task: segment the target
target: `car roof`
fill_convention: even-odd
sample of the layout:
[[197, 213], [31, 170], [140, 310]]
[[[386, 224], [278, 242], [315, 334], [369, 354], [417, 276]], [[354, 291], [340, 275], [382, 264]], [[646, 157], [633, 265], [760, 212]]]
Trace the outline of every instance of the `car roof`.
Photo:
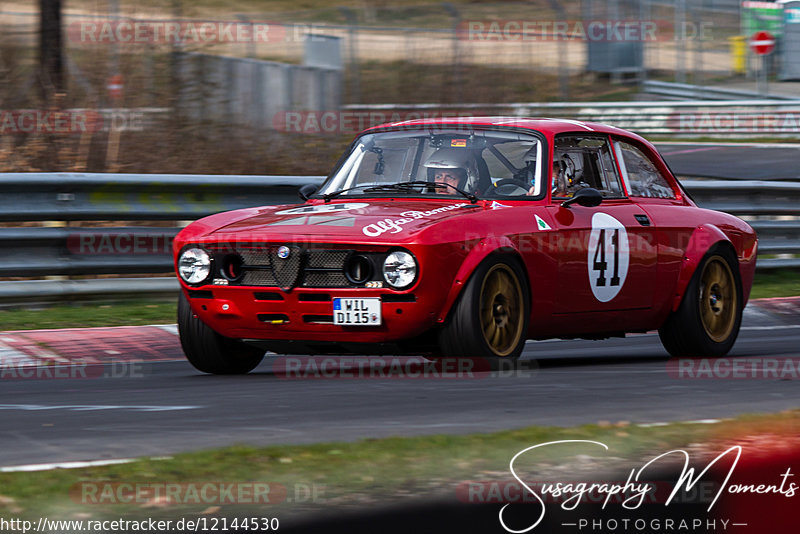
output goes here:
[[431, 127], [464, 126], [474, 126], [484, 128], [498, 127], [528, 129], [554, 135], [569, 132], [581, 132], [623, 135], [645, 141], [636, 134], [611, 126], [599, 123], [557, 118], [539, 118], [496, 116], [469, 116], [467, 117], [449, 117], [418, 119], [386, 123], [369, 128], [365, 132], [387, 129], [407, 129]]

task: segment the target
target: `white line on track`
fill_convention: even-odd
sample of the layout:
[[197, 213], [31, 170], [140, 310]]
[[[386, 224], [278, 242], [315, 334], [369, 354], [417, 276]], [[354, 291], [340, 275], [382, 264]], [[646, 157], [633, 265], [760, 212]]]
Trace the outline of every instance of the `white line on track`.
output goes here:
[[682, 154], [700, 152], [705, 151], [715, 150], [720, 147], [713, 146], [708, 147], [696, 148], [669, 152], [662, 152], [661, 155], [664, 156], [668, 156]]
[[42, 471], [58, 469], [72, 469], [90, 467], [113, 465], [136, 462], [136, 459], [108, 459], [106, 460], [80, 461], [54, 463], [32, 464], [0, 467], [0, 472], [6, 473], [9, 472], [27, 472]]
[[717, 424], [723, 421], [720, 419], [701, 419], [703, 420], [698, 420], [669, 422], [660, 422], [637, 424], [636, 426], [644, 428], [657, 427], [667, 426], [671, 424]]
[[741, 327], [740, 330], [750, 331], [765, 330], [772, 330], [791, 329], [795, 329], [800, 328], [800, 325], [775, 325], [773, 326], [757, 326]]
[[30, 404], [0, 404], [0, 410], [38, 411], [55, 410], [80, 411], [122, 410], [127, 410], [145, 412], [175, 411], [197, 409], [202, 408], [202, 406], [195, 406], [167, 405], [163, 406], [153, 405], [52, 405]]
[[13, 330], [5, 331], [2, 333], [13, 334], [28, 334], [32, 332], [53, 332], [69, 330], [92, 330], [127, 329], [134, 329], [146, 327], [152, 327], [161, 328], [172, 333], [177, 333], [177, 325], [173, 323], [174, 324], [160, 324], [138, 325], [105, 326], [93, 327], [54, 328], [50, 329], [24, 330]]
[[800, 148], [800, 144], [794, 143], [741, 143], [727, 142], [729, 143], [719, 142], [709, 143], [683, 142], [676, 141], [674, 142], [654, 143], [658, 146], [680, 145], [699, 146], [739, 147], [773, 148], [787, 148], [796, 149]]
[[[745, 331], [765, 331], [789, 329], [796, 329], [800, 328], [800, 324], [794, 325], [788, 325], [751, 326], [741, 327], [740, 330]], [[548, 343], [566, 341], [584, 341], [580, 339], [563, 339], [555, 338], [557, 339], [533, 340], [528, 340], [527, 343]], [[644, 337], [657, 336], [658, 332], [648, 332], [646, 333], [636, 333], [628, 334], [628, 337], [634, 338], [635, 337]], [[615, 339], [623, 339], [621, 338], [612, 338]]]

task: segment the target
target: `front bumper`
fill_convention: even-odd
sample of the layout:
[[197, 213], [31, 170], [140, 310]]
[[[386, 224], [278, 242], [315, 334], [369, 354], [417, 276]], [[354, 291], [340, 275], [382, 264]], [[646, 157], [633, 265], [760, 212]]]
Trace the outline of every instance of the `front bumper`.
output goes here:
[[[421, 299], [418, 294], [411, 292], [392, 292], [385, 289], [347, 288], [305, 289], [301, 287], [288, 292], [277, 288], [208, 285], [198, 288], [183, 288], [194, 313], [213, 330], [224, 336], [237, 339], [378, 343], [392, 342], [417, 336], [435, 326], [441, 303], [436, 299]], [[337, 297], [376, 297], [381, 299], [382, 324], [378, 326], [342, 326], [333, 324], [333, 299]]]

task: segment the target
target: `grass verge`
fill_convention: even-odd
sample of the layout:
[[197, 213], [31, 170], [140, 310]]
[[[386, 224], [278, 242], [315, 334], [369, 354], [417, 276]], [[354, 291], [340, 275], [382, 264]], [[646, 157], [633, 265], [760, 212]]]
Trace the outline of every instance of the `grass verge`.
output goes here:
[[[165, 518], [205, 515], [242, 517], [255, 507], [251, 504], [211, 505], [207, 502], [156, 500], [146, 493], [125, 504], [113, 503], [119, 495], [101, 488], [89, 494], [83, 488], [118, 487], [122, 484], [201, 486], [205, 482], [226, 483], [266, 482], [285, 486], [290, 502], [259, 504], [257, 509], [283, 518], [330, 510], [362, 509], [375, 505], [420, 498], [456, 499], [456, 488], [464, 481], [512, 480], [507, 464], [516, 453], [530, 446], [557, 440], [596, 440], [609, 446], [608, 452], [596, 445], [579, 444], [541, 449], [515, 462], [515, 468], [532, 480], [596, 479], [600, 476], [612, 476], [659, 454], [678, 448], [687, 450], [697, 462], [715, 456], [739, 440], [748, 441], [744, 451], [757, 447], [751, 438], [755, 435], [778, 442], [781, 436], [796, 436], [800, 433], [800, 410], [763, 416], [746, 416], [713, 424], [678, 423], [649, 427], [624, 423], [586, 425], [572, 428], [534, 427], [496, 433], [455, 436], [445, 435], [362, 440], [357, 442], [256, 448], [244, 446], [181, 454], [165, 459], [142, 459], [134, 463], [101, 467], [21, 473], [0, 473], [0, 513], [24, 517], [48, 516], [61, 518], [148, 517]], [[317, 502], [293, 500], [297, 488], [316, 488]]]
[[766, 272], [757, 272], [751, 294], [751, 299], [756, 298], [784, 297], [789, 296], [796, 296], [800, 295], [800, 273], [794, 270], [782, 269]]
[[156, 324], [171, 324], [176, 322], [177, 306], [177, 299], [163, 300], [127, 300], [115, 302], [93, 303], [89, 302], [48, 306], [41, 309], [0, 309], [0, 331], [83, 327], [134, 326]]

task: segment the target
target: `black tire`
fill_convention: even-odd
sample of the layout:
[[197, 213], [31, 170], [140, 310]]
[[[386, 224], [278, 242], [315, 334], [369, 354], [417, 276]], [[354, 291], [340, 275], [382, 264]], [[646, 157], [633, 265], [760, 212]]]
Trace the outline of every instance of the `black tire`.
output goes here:
[[673, 357], [721, 357], [727, 354], [734, 345], [740, 328], [743, 308], [741, 281], [736, 256], [726, 247], [715, 247], [705, 255], [688, 284], [679, 308], [671, 314], [659, 330], [659, 336], [664, 347]]
[[530, 313], [530, 297], [526, 276], [518, 260], [511, 255], [492, 255], [482, 262], [472, 275], [451, 311], [439, 337], [439, 343], [442, 356], [456, 358], [473, 357], [486, 358], [493, 361], [514, 361], [520, 356], [525, 344]]
[[222, 336], [214, 331], [193, 314], [185, 295], [181, 292], [178, 304], [177, 320], [180, 340], [183, 351], [190, 363], [197, 369], [202, 372], [214, 374], [245, 374], [255, 368], [263, 358], [265, 351], [248, 345], [238, 340]]

